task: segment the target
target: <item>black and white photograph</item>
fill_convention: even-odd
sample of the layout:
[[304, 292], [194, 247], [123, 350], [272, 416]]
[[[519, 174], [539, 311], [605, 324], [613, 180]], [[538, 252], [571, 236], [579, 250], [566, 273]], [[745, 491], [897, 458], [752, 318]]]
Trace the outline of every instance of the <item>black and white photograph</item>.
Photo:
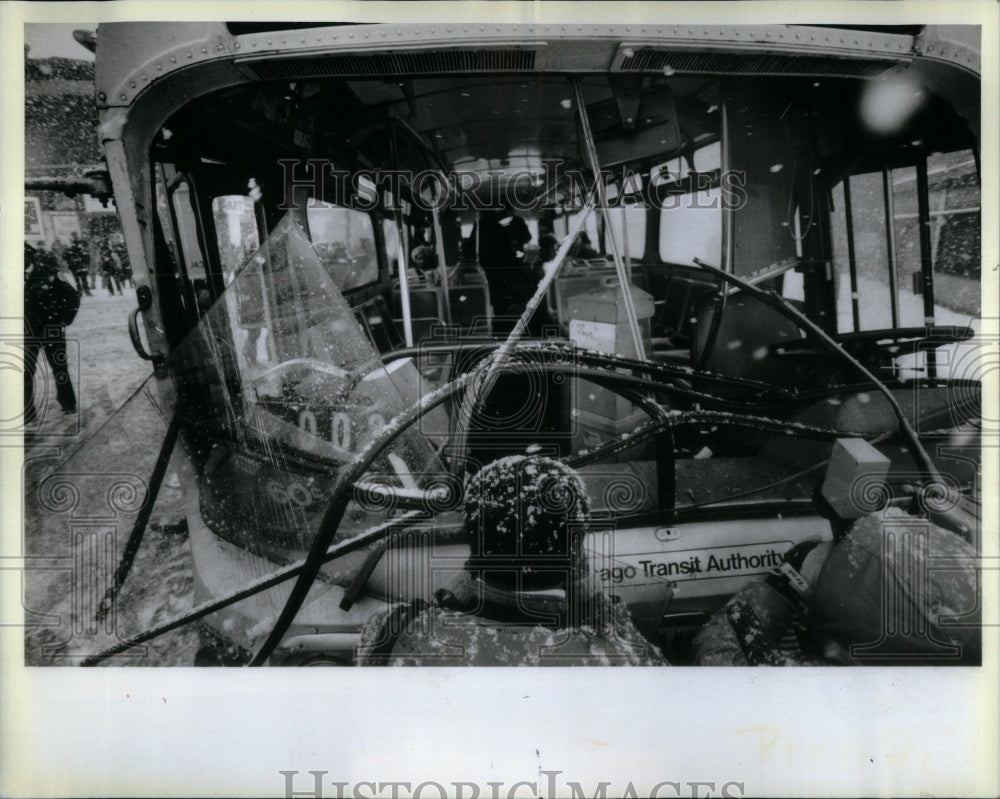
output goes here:
[[[996, 8], [987, 2], [919, 16], [930, 5], [878, 3], [854, 18], [765, 4], [637, 3], [583, 11], [563, 3], [422, 4], [304, 4], [300, 15], [250, 3], [198, 10], [188, 6], [44, 17], [37, 3], [3, 17], [5, 63], [23, 62], [23, 171], [3, 170], [6, 216], [24, 204], [24, 221], [4, 219], [3, 446], [3, 657], [27, 684], [145, 701], [142, 727], [161, 736], [169, 693], [262, 696], [261, 726], [281, 715], [283, 690], [304, 687], [294, 705], [338, 725], [338, 710], [428, 765], [411, 774], [391, 756], [338, 757], [295, 738], [312, 756], [254, 758], [269, 777], [227, 782], [250, 796], [519, 796], [996, 795], [996, 702], [997, 557]], [[596, 719], [578, 725], [575, 771], [533, 743], [502, 760], [518, 735], [533, 742], [531, 715], [510, 707], [503, 750], [477, 749], [473, 768], [432, 767], [439, 756], [461, 764], [458, 704], [481, 724], [535, 692], [603, 705], [636, 742], [629, 750]], [[8, 795], [214, 794], [216, 782], [116, 780], [108, 752], [101, 773], [20, 778]], [[703, 746], [717, 733], [720, 748], [689, 761], [662, 751]], [[4, 705], [4, 761], [26, 743], [11, 744], [11, 703]], [[816, 759], [831, 782], [787, 766]], [[531, 711], [548, 736], [551, 710]], [[460, 748], [435, 752], [438, 735]]]

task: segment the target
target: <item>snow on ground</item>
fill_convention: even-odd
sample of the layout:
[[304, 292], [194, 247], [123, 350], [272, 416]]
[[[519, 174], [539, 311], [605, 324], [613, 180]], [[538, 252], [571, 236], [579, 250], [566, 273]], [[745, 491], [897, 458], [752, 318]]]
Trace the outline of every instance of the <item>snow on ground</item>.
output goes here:
[[[115, 624], [103, 625], [95, 622], [95, 613], [128, 538], [143, 495], [129, 492], [148, 479], [166, 426], [143, 391], [127, 403], [151, 375], [151, 365], [137, 356], [127, 334], [127, 319], [136, 302], [134, 289], [112, 297], [102, 286], [83, 298], [78, 316], [67, 329], [70, 368], [78, 400], [78, 413], [65, 415], [55, 401], [55, 383], [45, 359], [40, 357], [36, 383], [36, 405], [41, 420], [25, 433], [25, 462], [24, 555], [30, 560], [25, 579], [25, 665], [72, 665], [71, 653], [94, 652], [122, 637], [178, 615], [191, 606], [193, 588], [186, 528], [181, 511], [179, 492], [169, 469], [136, 561], [122, 591]], [[110, 665], [191, 665], [199, 640], [194, 628], [153, 641], [141, 653], [111, 659]], [[68, 455], [73, 457], [51, 477], [51, 473]]]

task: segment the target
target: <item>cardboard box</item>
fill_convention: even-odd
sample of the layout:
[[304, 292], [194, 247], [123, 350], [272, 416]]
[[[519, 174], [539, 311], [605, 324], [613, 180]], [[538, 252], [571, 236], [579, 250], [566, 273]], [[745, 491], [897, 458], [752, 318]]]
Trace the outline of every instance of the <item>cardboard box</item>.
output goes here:
[[[635, 358], [637, 354], [628, 321], [624, 296], [619, 287], [614, 286], [577, 294], [569, 298], [567, 305], [570, 322], [570, 337], [578, 346], [606, 353]], [[654, 312], [652, 295], [632, 285], [630, 289], [644, 347], [648, 353], [651, 348], [650, 320]]]
[[890, 460], [862, 438], [844, 438], [835, 440], [821, 492], [836, 514], [843, 519], [856, 519], [882, 508], [892, 494], [887, 482]]

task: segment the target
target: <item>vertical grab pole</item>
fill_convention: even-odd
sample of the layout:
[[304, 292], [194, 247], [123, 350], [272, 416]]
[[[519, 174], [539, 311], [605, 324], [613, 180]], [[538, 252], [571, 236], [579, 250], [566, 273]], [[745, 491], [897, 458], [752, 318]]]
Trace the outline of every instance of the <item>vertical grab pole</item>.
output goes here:
[[625, 197], [624, 197], [626, 186], [631, 184], [631, 172], [625, 179], [624, 178], [619, 198], [621, 202], [622, 227], [623, 249], [623, 253], [626, 272], [630, 277], [632, 273], [631, 266], [631, 260], [629, 244], [629, 236]]
[[[408, 278], [408, 265], [406, 252], [404, 224], [402, 213], [402, 197], [393, 197], [394, 214], [397, 230], [397, 257], [404, 331], [404, 342], [407, 347], [413, 347], [412, 315], [410, 302]], [[390, 134], [391, 159], [394, 167], [398, 166], [397, 161], [397, 145], [395, 117], [390, 116]]]
[[607, 239], [610, 243], [615, 265], [622, 288], [623, 299], [637, 358], [645, 361], [646, 356], [639, 328], [635, 307], [631, 291], [631, 276], [626, 269], [613, 227], [610, 223], [605, 187], [603, 183], [596, 148], [586, 111], [580, 80], [576, 79], [574, 83], [575, 96], [585, 151], [594, 177], [599, 207], [605, 223]]
[[[917, 164], [918, 207], [921, 260], [921, 278], [925, 328], [935, 325], [933, 262], [929, 200], [929, 181], [926, 155]], [[925, 352], [927, 376], [932, 379], [937, 378], [937, 368], [936, 349], [928, 348]]]
[[843, 181], [844, 208], [845, 226], [847, 238], [847, 251], [849, 266], [853, 327], [853, 331], [860, 331], [860, 317], [858, 279], [853, 224], [853, 216], [850, 185], [850, 179], [848, 175]]
[[[453, 323], [451, 312], [449, 279], [440, 218], [440, 204], [443, 188], [439, 187], [436, 192], [435, 201], [432, 207], [432, 215], [436, 245], [435, 248], [438, 262], [440, 283], [442, 290], [445, 312], [449, 326]], [[442, 181], [446, 180], [445, 176], [439, 173]]]
[[886, 224], [886, 238], [889, 274], [890, 305], [892, 328], [899, 327], [899, 307], [895, 225], [894, 199], [891, 172], [888, 166], [883, 166], [883, 182]]

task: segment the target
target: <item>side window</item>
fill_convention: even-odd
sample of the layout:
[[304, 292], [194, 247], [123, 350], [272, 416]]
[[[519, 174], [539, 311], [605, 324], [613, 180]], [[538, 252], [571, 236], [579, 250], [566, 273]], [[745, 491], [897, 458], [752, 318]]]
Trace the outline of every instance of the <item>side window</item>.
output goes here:
[[[848, 196], [845, 182], [839, 182], [830, 190], [831, 206], [829, 222], [832, 245], [832, 263], [836, 288], [837, 326], [837, 333], [853, 332], [860, 329], [860, 306], [857, 285], [857, 268], [853, 228], [849, 233], [847, 226], [847, 208]], [[853, 268], [851, 259], [856, 259]]]
[[967, 324], [970, 316], [979, 315], [980, 245], [980, 197], [978, 175], [971, 151], [932, 154], [927, 160], [928, 193], [927, 202], [934, 298], [932, 315], [926, 307], [922, 269], [919, 165], [849, 176], [847, 180], [834, 187], [831, 226], [835, 270], [838, 284], [838, 332], [894, 327], [919, 327], [931, 321], [942, 325]]
[[372, 220], [370, 216], [362, 212], [337, 206], [310, 198], [306, 211], [310, 237], [315, 251], [326, 271], [340, 291], [346, 292], [374, 282], [378, 279], [378, 265]]
[[689, 170], [688, 163], [686, 158], [676, 157], [655, 167], [650, 170], [651, 179], [655, 185], [664, 184], [679, 181], [688, 176]]
[[938, 324], [953, 324], [950, 314], [958, 314], [961, 324], [966, 324], [969, 317], [981, 315], [981, 296], [980, 183], [974, 156], [971, 149], [949, 153], [935, 153], [928, 157], [929, 208], [931, 241], [931, 259], [934, 271], [935, 318]]
[[692, 158], [695, 171], [700, 172], [707, 172], [721, 168], [721, 142], [715, 142], [704, 147], [695, 150]]
[[[838, 329], [842, 331], [879, 329], [911, 324], [922, 324], [923, 315], [916, 297], [918, 318], [913, 318], [912, 269], [920, 270], [919, 240], [916, 219], [915, 175], [912, 168], [852, 175], [834, 191], [840, 194], [843, 206], [835, 206], [835, 213], [843, 217], [834, 221], [834, 252], [838, 283], [838, 308], [851, 307], [851, 314], [839, 313]], [[856, 290], [851, 288], [848, 224], [852, 235]], [[892, 211], [892, 219], [887, 218], [887, 205]]]
[[[567, 236], [569, 231], [575, 223], [578, 212], [567, 216], [559, 216], [553, 222], [553, 229], [555, 234], [560, 241]], [[583, 230], [587, 235], [593, 247], [597, 247], [601, 242], [599, 231], [598, 219], [599, 213], [595, 210], [587, 219]]]
[[174, 304], [168, 315], [172, 317], [170, 324], [186, 329], [210, 306], [212, 294], [204, 254], [201, 247], [195, 203], [188, 175], [178, 172], [173, 164], [161, 163], [155, 166], [155, 200], [157, 216], [170, 259], [169, 263], [162, 264], [160, 269], [178, 277], [180, 291], [165, 303]]
[[387, 217], [382, 219], [382, 231], [387, 261], [389, 265], [390, 274], [394, 276], [398, 275], [398, 267], [400, 246], [399, 233], [395, 220]]
[[891, 194], [891, 203], [893, 218], [893, 239], [898, 307], [898, 326], [924, 326], [923, 304], [919, 292], [922, 266], [920, 242], [917, 169], [911, 166], [890, 170]]
[[688, 193], [669, 195], [661, 205], [659, 240], [659, 255], [662, 262], [692, 266], [695, 257], [716, 265], [722, 262], [722, 225], [721, 190], [717, 187], [704, 187]]
[[667, 187], [674, 186], [661, 204], [659, 235], [659, 254], [661, 262], [690, 265], [696, 257], [716, 265], [722, 264], [722, 197], [717, 178], [712, 176], [721, 166], [721, 145], [717, 142], [695, 150], [691, 158], [695, 171], [689, 171], [686, 159], [676, 158], [653, 169], [654, 182]]
[[[609, 220], [619, 243], [623, 243], [630, 258], [634, 260], [640, 259], [644, 256], [646, 224], [646, 207], [639, 201], [631, 200], [627, 197], [619, 203], [617, 208], [612, 208], [609, 213]], [[631, 174], [627, 180], [624, 191], [626, 195], [640, 192], [643, 184], [642, 177], [637, 174]], [[609, 200], [617, 199], [619, 192], [617, 186], [612, 185], [608, 187]], [[610, 243], [605, 244], [605, 251], [611, 253]]]
[[171, 214], [165, 180], [162, 169], [158, 167], [155, 171], [155, 198], [157, 215], [162, 233], [175, 270], [179, 267], [179, 256]]

